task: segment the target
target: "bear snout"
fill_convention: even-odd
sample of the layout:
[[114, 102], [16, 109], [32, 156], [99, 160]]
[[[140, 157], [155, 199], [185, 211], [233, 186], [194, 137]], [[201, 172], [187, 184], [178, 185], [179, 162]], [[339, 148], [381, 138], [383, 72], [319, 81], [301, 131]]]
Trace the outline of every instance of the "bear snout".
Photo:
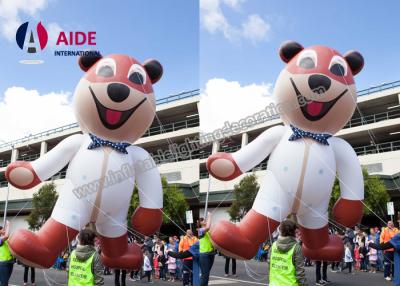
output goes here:
[[308, 79], [308, 84], [311, 90], [315, 93], [320, 94], [324, 93], [328, 91], [331, 85], [331, 81], [330, 78], [324, 75], [318, 74], [312, 74]]
[[107, 89], [107, 93], [110, 99], [115, 102], [121, 102], [125, 100], [129, 95], [130, 93], [130, 88], [124, 84], [118, 83], [112, 83], [108, 85]]

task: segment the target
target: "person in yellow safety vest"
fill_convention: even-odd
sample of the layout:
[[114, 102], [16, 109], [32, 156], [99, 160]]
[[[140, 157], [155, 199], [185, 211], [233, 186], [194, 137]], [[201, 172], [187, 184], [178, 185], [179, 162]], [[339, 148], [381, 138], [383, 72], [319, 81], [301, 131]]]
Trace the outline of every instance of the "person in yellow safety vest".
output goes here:
[[201, 276], [201, 286], [208, 286], [210, 272], [214, 262], [215, 254], [215, 250], [213, 246], [211, 241], [209, 232], [211, 225], [211, 214], [212, 213], [208, 212], [206, 221], [204, 218], [200, 218], [199, 223], [199, 227], [198, 232], [200, 239], [200, 266], [202, 275]]
[[11, 276], [13, 269], [14, 259], [12, 255], [8, 246], [9, 229], [10, 225], [9, 221], [7, 221], [5, 227], [0, 226], [0, 285], [3, 286], [8, 285], [9, 280]]
[[301, 250], [301, 246], [295, 239], [296, 225], [292, 220], [284, 220], [279, 227], [280, 234], [277, 240], [273, 243], [269, 254], [270, 257], [269, 286], [304, 286], [308, 285], [305, 274], [304, 263], [304, 258]]
[[100, 260], [100, 256], [97, 252], [94, 246], [95, 238], [95, 233], [91, 229], [88, 228], [81, 230], [78, 236], [78, 244], [75, 250], [74, 249], [69, 257], [68, 264], [68, 286], [93, 286], [104, 285], [104, 279], [102, 276], [102, 265]]

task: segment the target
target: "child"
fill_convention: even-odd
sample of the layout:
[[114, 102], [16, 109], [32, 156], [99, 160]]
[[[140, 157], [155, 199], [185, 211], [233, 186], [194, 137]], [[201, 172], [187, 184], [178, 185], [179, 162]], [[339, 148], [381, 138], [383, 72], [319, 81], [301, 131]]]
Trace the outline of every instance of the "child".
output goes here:
[[175, 280], [175, 274], [177, 266], [176, 263], [176, 259], [174, 257], [170, 256], [168, 256], [168, 258], [167, 262], [166, 262], [168, 266], [168, 270], [170, 277], [168, 281], [174, 282]]
[[368, 251], [363, 242], [360, 243], [359, 252], [361, 263], [360, 270], [363, 272], [367, 272], [367, 267], [368, 259], [367, 255]]
[[144, 276], [141, 278], [146, 277], [147, 277], [147, 282], [150, 283], [154, 283], [151, 280], [151, 276], [152, 268], [150, 260], [150, 253], [147, 251], [145, 251], [144, 256], [144, 261], [143, 266]]
[[349, 274], [352, 273], [352, 267], [353, 259], [352, 255], [351, 246], [350, 242], [347, 242], [345, 248], [345, 254], [344, 259], [345, 265], [342, 269], [342, 271], [347, 268], [349, 269]]
[[372, 273], [376, 273], [376, 268], [377, 264], [378, 254], [377, 250], [372, 248], [369, 248], [368, 257], [369, 257], [369, 261], [371, 268], [370, 272]]
[[164, 251], [159, 250], [158, 253], [158, 263], [160, 274], [160, 279], [165, 281], [166, 279], [166, 258], [163, 252]]
[[359, 243], [356, 243], [354, 251], [354, 257], [356, 261], [355, 265], [355, 269], [358, 270], [360, 270], [361, 266], [361, 259], [360, 252], [360, 248], [358, 244]]
[[158, 258], [158, 253], [155, 253], [155, 254], [153, 258], [153, 263], [154, 271], [155, 279], [159, 279], [160, 277], [160, 272]]

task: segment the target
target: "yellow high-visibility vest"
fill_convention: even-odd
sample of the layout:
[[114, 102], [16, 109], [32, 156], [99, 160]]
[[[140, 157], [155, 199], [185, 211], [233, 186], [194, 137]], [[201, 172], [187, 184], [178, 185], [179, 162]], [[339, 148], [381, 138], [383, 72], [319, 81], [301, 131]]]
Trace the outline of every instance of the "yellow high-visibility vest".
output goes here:
[[76, 251], [74, 250], [71, 254], [69, 266], [68, 285], [73, 286], [94, 286], [94, 275], [92, 272], [92, 265], [95, 252], [85, 261], [79, 260], [76, 256]]

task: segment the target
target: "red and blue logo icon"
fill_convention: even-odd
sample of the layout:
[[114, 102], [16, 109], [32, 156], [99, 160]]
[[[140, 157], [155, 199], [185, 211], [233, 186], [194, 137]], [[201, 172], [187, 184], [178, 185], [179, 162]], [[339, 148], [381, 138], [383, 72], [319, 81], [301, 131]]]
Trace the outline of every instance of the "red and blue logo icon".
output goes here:
[[16, 33], [16, 40], [17, 44], [21, 50], [26, 50], [26, 52], [32, 54], [42, 50], [46, 47], [48, 40], [48, 33], [40, 21], [36, 26], [36, 29], [32, 29], [32, 27], [28, 33], [28, 28], [30, 27], [29, 22], [24, 22], [26, 23], [21, 24]]

